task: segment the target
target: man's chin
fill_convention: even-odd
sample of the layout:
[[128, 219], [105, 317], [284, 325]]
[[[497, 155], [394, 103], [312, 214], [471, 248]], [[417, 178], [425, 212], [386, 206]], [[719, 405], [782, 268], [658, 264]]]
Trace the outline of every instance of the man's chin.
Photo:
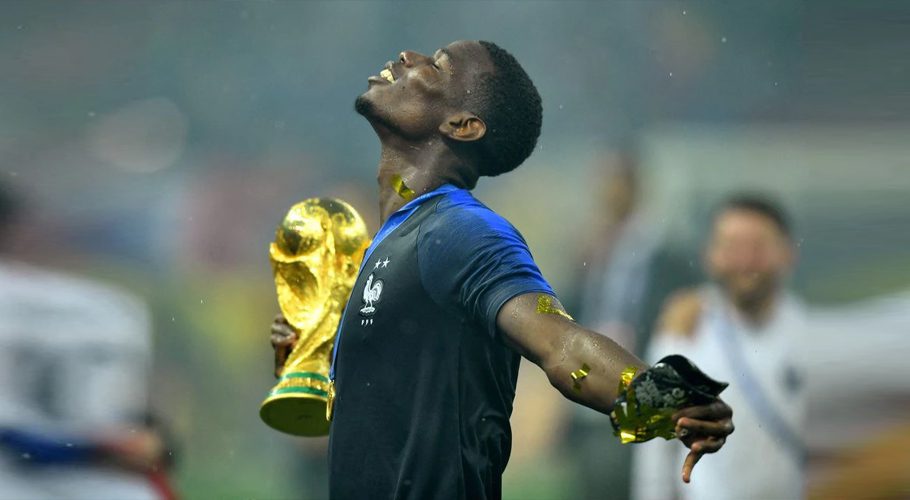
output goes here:
[[373, 102], [369, 100], [365, 93], [356, 98], [354, 105], [354, 108], [357, 113], [369, 119], [373, 118], [375, 114], [375, 106]]
[[776, 290], [775, 282], [762, 282], [760, 283], [726, 283], [725, 287], [733, 300], [740, 305], [747, 307], [766, 302], [769, 296], [774, 294]]
[[361, 94], [355, 101], [354, 106], [355, 111], [366, 119], [377, 132], [392, 132], [398, 130], [388, 118], [380, 115], [379, 110], [379, 106], [365, 94]]

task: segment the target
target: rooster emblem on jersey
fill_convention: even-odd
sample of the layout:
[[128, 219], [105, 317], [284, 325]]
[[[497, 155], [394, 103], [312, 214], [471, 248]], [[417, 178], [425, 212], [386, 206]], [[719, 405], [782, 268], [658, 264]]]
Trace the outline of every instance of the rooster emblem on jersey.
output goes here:
[[374, 274], [371, 273], [368, 278], [363, 291], [363, 300], [364, 306], [360, 309], [360, 313], [365, 316], [372, 315], [375, 311], [374, 302], [379, 302], [383, 287], [383, 281], [379, 279], [374, 280]]

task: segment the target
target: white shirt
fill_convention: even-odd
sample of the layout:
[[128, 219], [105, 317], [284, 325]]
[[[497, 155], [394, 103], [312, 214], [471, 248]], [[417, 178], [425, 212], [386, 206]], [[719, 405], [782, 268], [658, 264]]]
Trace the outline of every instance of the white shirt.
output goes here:
[[[659, 335], [650, 348], [649, 361], [654, 362], [668, 354], [682, 354], [690, 359], [712, 378], [731, 383], [720, 397], [733, 408], [736, 429], [719, 453], [704, 456], [694, 469], [690, 484], [681, 481], [681, 468], [688, 450], [678, 441], [665, 441], [660, 438], [635, 446], [633, 453], [633, 499], [642, 500], [694, 499], [799, 499], [803, 493], [803, 464], [799, 456], [761, 415], [761, 410], [747, 394], [749, 384], [744, 378], [750, 373], [767, 403], [791, 431], [798, 436], [802, 435], [805, 411], [805, 375], [796, 349], [805, 330], [805, 312], [801, 303], [789, 294], [781, 294], [769, 318], [762, 326], [747, 325], [715, 288], [705, 288], [700, 291], [703, 299], [703, 308], [699, 323], [691, 337], [687, 339], [679, 335]], [[737, 357], [744, 363], [735, 366]], [[731, 349], [739, 354], [730, 356]]]
[[[151, 361], [150, 320], [145, 304], [121, 290], [87, 280], [47, 271], [20, 263], [0, 262], [0, 427], [56, 436], [89, 437], [105, 429], [126, 428], [146, 411], [147, 397], [146, 380]], [[87, 466], [21, 467], [5, 453], [0, 453], [0, 498], [93, 498], [130, 499], [155, 498], [154, 490], [144, 478], [103, 467]]]

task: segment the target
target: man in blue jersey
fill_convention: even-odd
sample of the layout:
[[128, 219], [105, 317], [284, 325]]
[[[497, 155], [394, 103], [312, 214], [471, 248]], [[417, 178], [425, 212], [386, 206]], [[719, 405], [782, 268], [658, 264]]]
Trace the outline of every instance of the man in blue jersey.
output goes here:
[[[436, 51], [431, 57], [407, 50], [369, 80], [369, 89], [356, 100], [355, 109], [371, 123], [382, 145], [378, 174], [382, 227], [369, 248], [340, 325], [331, 376], [336, 394], [329, 449], [331, 497], [338, 499], [381, 498], [500, 498], [501, 478], [511, 450], [510, 417], [521, 355], [543, 368], [554, 387], [571, 400], [608, 414], [613, 408], [622, 371], [627, 368], [647, 369], [643, 362], [606, 337], [578, 326], [566, 313], [536, 266], [519, 231], [478, 201], [469, 192], [480, 176], [495, 176], [516, 168], [533, 152], [543, 118], [540, 97], [532, 82], [513, 56], [490, 42], [458, 41]], [[730, 408], [720, 401], [710, 405], [682, 409], [676, 416], [676, 430], [691, 451], [683, 466], [683, 480], [688, 481], [693, 466], [703, 454], [717, 451], [733, 429]], [[296, 336], [280, 316], [271, 329], [279, 369]]]

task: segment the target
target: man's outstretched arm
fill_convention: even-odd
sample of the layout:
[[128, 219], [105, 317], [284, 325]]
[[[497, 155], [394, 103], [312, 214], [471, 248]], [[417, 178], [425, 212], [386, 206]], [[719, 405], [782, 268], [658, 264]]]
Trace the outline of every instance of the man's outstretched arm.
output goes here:
[[[553, 386], [569, 399], [606, 414], [612, 411], [622, 371], [630, 366], [640, 370], [647, 369], [645, 363], [607, 337], [581, 327], [563, 315], [564, 310], [555, 297], [538, 293], [530, 293], [517, 296], [506, 303], [497, 314], [497, 327], [511, 347], [544, 370]], [[732, 412], [726, 404], [719, 402], [712, 405], [686, 408], [675, 414], [677, 436], [691, 450], [683, 466], [683, 480], [688, 482], [695, 463], [706, 453], [712, 453], [720, 449], [728, 435], [733, 431]]]

